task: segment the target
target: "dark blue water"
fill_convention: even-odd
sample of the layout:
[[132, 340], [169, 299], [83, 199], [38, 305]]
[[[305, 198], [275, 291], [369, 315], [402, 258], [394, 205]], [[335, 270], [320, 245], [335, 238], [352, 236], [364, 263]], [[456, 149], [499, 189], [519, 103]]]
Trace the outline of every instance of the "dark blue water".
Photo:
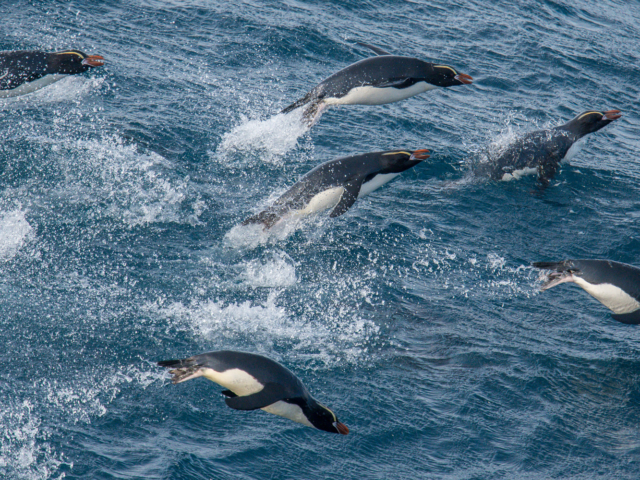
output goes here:
[[[105, 68], [67, 79], [30, 96], [0, 101], [0, 334], [0, 477], [22, 479], [93, 478], [231, 479], [426, 478], [455, 479], [638, 478], [640, 455], [640, 329], [610, 320], [609, 311], [575, 286], [563, 285], [540, 295], [538, 276], [528, 262], [569, 258], [606, 258], [640, 265], [640, 140], [640, 4], [636, 1], [479, 1], [349, 2], [59, 1], [4, 1], [0, 6], [0, 50], [77, 48], [109, 59]], [[262, 412], [238, 412], [225, 407], [218, 385], [201, 379], [173, 386], [155, 361], [219, 349], [237, 349], [264, 354], [285, 364], [352, 429], [350, 436], [329, 435]], [[430, 148], [432, 158], [361, 201], [341, 218], [321, 216], [274, 236], [239, 232], [235, 225], [273, 200], [316, 164], [344, 155], [397, 148]], [[330, 74], [368, 55], [355, 41], [374, 43], [396, 53], [447, 64], [475, 77], [474, 85], [434, 91], [393, 105], [329, 109], [312, 131], [300, 126], [295, 112], [285, 117], [275, 114]], [[469, 168], [485, 145], [507, 145], [516, 134], [565, 122], [584, 110], [621, 109], [624, 117], [589, 138], [581, 153], [541, 192], [532, 178], [498, 184], [471, 177]]]

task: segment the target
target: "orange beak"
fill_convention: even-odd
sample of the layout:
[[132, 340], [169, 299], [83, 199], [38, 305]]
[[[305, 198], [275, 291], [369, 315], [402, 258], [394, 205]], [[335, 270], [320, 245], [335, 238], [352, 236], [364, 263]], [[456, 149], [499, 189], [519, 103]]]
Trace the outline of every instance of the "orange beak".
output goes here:
[[349, 433], [349, 428], [345, 425], [340, 422], [334, 422], [333, 426], [334, 425], [340, 434], [344, 435], [348, 435]]
[[83, 59], [82, 63], [83, 65], [87, 65], [93, 67], [99, 67], [104, 65], [104, 61], [103, 63], [104, 58], [102, 56], [98, 55], [90, 55]]
[[620, 111], [618, 110], [609, 110], [611, 111], [604, 112], [604, 114], [602, 120], [616, 120], [621, 117]]
[[410, 157], [410, 160], [424, 160], [428, 158], [429, 158], [428, 151], [429, 153], [429, 151], [425, 149], [420, 149], [422, 150], [418, 150], [414, 151]]
[[461, 74], [456, 75], [454, 78], [464, 84], [472, 84], [472, 82], [473, 78], [469, 75], [460, 73]]

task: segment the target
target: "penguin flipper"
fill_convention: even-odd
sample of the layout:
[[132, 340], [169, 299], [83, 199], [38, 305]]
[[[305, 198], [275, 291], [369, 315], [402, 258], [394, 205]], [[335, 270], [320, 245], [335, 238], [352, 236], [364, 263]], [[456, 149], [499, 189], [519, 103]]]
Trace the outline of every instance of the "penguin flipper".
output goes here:
[[276, 383], [266, 383], [262, 390], [253, 394], [244, 396], [237, 396], [225, 398], [225, 403], [231, 408], [238, 410], [253, 410], [263, 408], [286, 398], [283, 387]]
[[357, 42], [357, 44], [361, 46], [369, 49], [376, 53], [378, 55], [391, 55], [390, 53], [384, 50], [383, 49], [373, 45], [361, 42]]
[[612, 314], [612, 318], [622, 323], [635, 325], [640, 324], [640, 309], [630, 313], [624, 314]]
[[223, 395], [230, 398], [237, 397], [237, 395], [233, 392], [229, 390], [225, 390], [221, 392]]
[[338, 203], [334, 208], [330, 214], [330, 218], [334, 218], [343, 214], [354, 204], [358, 196], [359, 190], [360, 192], [361, 182], [359, 181], [352, 181], [344, 185], [344, 190]]
[[415, 83], [415, 79], [409, 78], [404, 77], [402, 78], [397, 78], [388, 80], [380, 83], [376, 83], [371, 86], [378, 88], [386, 88], [390, 87], [399, 89], [406, 88], [411, 86]]

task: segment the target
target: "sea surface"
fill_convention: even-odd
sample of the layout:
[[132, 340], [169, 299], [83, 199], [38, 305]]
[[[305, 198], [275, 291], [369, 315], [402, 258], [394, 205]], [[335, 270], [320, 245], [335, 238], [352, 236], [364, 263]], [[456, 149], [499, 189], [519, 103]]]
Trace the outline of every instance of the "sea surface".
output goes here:
[[[574, 285], [562, 285], [541, 294], [539, 275], [529, 262], [578, 258], [602, 258], [640, 265], [640, 3], [635, 0], [546, 0], [286, 1], [125, 0], [108, 2], [3, 0], [0, 4], [0, 50], [75, 48], [106, 57], [106, 67], [68, 78], [31, 95], [0, 101], [0, 473], [2, 479], [634, 479], [640, 478], [640, 327], [612, 321], [608, 310]], [[217, 384], [200, 379], [173, 386], [156, 361], [221, 349], [235, 349], [267, 355], [291, 369], [352, 430], [349, 436], [332, 435], [262, 412], [237, 412], [226, 407]], [[349, 154], [398, 149], [430, 149], [431, 158], [357, 203], [342, 217], [317, 216], [270, 234], [238, 228], [244, 218], [261, 210], [317, 164]], [[474, 78], [473, 85], [436, 90], [395, 104], [330, 108], [311, 130], [300, 123], [300, 112], [277, 113], [335, 71], [370, 55], [357, 41], [375, 44], [392, 52], [450, 65]], [[508, 145], [518, 134], [566, 122], [583, 111], [621, 109], [623, 117], [590, 137], [578, 155], [543, 190], [533, 176], [509, 183], [489, 181], [472, 173], [487, 149]]]

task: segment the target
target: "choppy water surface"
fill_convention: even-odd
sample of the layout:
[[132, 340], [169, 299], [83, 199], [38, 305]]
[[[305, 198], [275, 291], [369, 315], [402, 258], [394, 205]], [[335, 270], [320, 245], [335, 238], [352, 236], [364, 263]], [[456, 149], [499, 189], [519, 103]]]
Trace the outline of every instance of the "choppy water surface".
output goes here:
[[[640, 4], [621, 1], [480, 2], [476, 1], [356, 2], [47, 2], [7, 1], [0, 6], [0, 50], [77, 48], [109, 59], [105, 68], [65, 80], [30, 96], [0, 101], [0, 299], [0, 476], [19, 479], [92, 478], [378, 478], [382, 479], [637, 478], [640, 455], [640, 329], [612, 321], [606, 309], [570, 284], [540, 294], [531, 261], [570, 258], [607, 258], [640, 265], [639, 54]], [[225, 407], [218, 386], [202, 379], [174, 386], [154, 362], [217, 349], [237, 349], [265, 354], [285, 364], [352, 429], [348, 437], [326, 434], [262, 412], [238, 412]], [[332, 220], [323, 215], [270, 236], [234, 229], [320, 162], [344, 155], [397, 148], [429, 148], [433, 157]], [[355, 41], [375, 43], [393, 52], [449, 64], [474, 77], [474, 85], [437, 91], [385, 106], [329, 109], [311, 131], [299, 124], [299, 111], [285, 116], [276, 113], [330, 74], [368, 55]], [[531, 178], [507, 184], [472, 178], [468, 171], [486, 145], [505, 145], [521, 132], [568, 121], [580, 111], [622, 109], [623, 118], [590, 137], [581, 152], [543, 192]]]

